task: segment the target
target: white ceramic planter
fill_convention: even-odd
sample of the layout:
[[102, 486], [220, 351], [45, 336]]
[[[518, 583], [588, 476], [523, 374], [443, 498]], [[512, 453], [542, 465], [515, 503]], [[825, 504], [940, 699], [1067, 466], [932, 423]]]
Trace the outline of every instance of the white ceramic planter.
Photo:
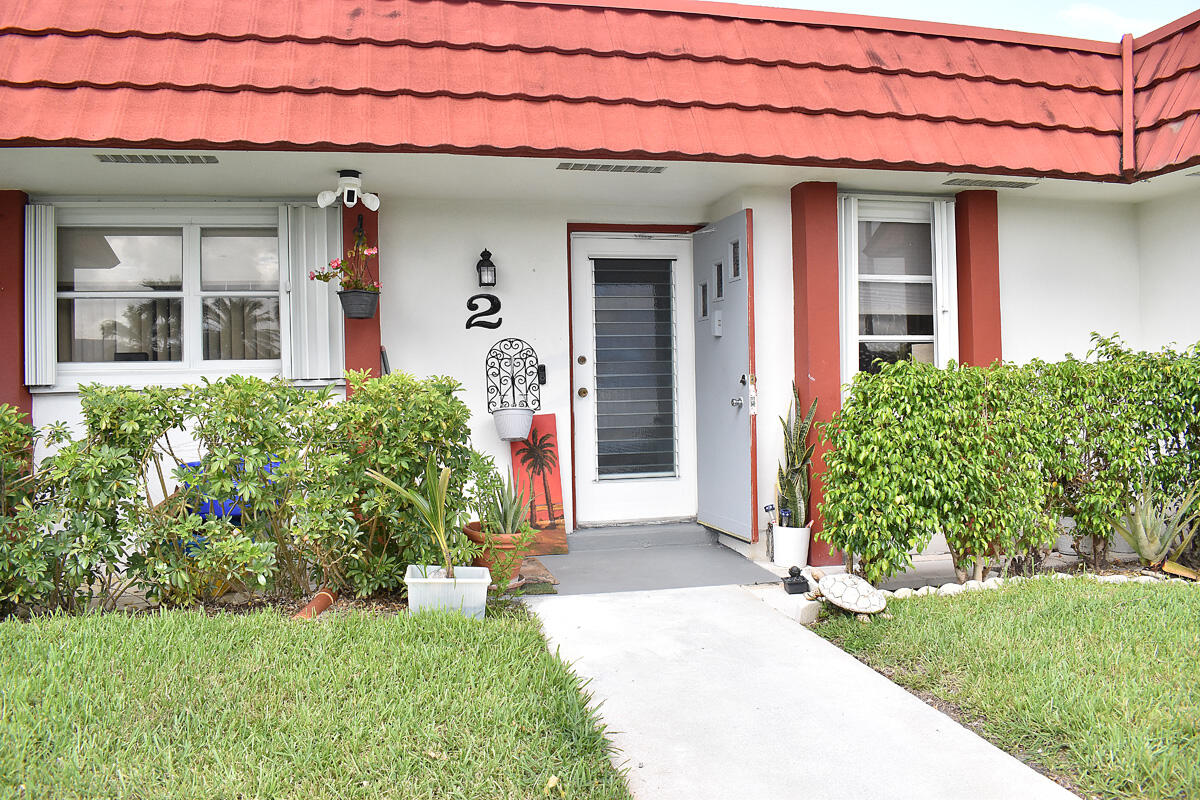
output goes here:
[[794, 566], [804, 567], [807, 563], [808, 554], [811, 535], [811, 525], [801, 528], [776, 525], [773, 528], [773, 562], [776, 566], [787, 568]]
[[409, 613], [427, 610], [441, 610], [458, 612], [468, 617], [483, 619], [486, 605], [487, 589], [491, 581], [489, 569], [483, 567], [455, 566], [455, 579], [440, 577], [430, 577], [441, 570], [439, 566], [409, 565], [405, 575], [405, 582], [408, 588]]
[[499, 408], [491, 413], [500, 439], [504, 441], [520, 441], [527, 438], [532, 425], [533, 410], [528, 408]]

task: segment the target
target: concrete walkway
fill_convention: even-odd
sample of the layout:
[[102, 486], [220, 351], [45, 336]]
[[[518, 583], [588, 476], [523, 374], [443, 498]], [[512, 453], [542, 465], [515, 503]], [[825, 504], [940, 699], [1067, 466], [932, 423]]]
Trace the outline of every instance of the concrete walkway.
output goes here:
[[792, 798], [887, 800], [905, 798], [1064, 800], [1072, 795], [782, 614], [741, 586], [724, 586], [607, 594], [533, 597], [527, 601], [542, 621], [552, 647], [586, 679], [618, 749], [617, 763], [628, 768], [630, 788], [640, 800]]

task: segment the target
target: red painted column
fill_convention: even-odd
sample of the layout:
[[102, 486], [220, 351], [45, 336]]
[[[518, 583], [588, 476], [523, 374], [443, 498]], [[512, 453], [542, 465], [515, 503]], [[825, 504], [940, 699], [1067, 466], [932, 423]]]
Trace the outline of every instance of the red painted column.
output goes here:
[[959, 362], [984, 367], [1001, 359], [1001, 326], [998, 239], [998, 215], [997, 192], [993, 190], [971, 190], [956, 194], [955, 215], [959, 328]]
[[[380, 312], [370, 319], [344, 319], [345, 370], [369, 370], [374, 377], [381, 375], [381, 356]], [[378, 212], [372, 212], [358, 204], [350, 208], [343, 208], [342, 226], [343, 230], [343, 252], [350, 250], [355, 244], [356, 230], [361, 220], [368, 246], [378, 246]], [[374, 263], [378, 268], [378, 258]]]
[[[840, 371], [838, 223], [837, 188], [835, 183], [810, 182], [798, 184], [791, 189], [794, 310], [795, 318], [795, 374], [801, 405], [798, 413], [805, 413], [814, 398], [818, 400], [816, 421], [828, 422], [840, 405], [841, 378]], [[823, 524], [819, 509], [824, 494], [818, 477], [824, 470], [824, 454], [827, 448], [821, 444], [818, 436], [813, 459], [813, 473], [810, 483], [814, 534], [819, 533]], [[810, 546], [809, 563], [813, 565], [829, 565], [842, 563], [841, 554], [815, 538]]]
[[22, 191], [0, 190], [0, 403], [13, 405], [27, 413], [31, 412], [31, 396], [24, 382], [24, 241], [25, 237], [24, 214], [27, 198]]

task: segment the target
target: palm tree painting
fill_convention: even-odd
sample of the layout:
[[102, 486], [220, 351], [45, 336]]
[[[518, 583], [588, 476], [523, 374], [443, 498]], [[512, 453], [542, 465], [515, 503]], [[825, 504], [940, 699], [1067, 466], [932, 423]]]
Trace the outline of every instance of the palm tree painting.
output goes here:
[[531, 499], [530, 524], [536, 531], [531, 550], [532, 555], [562, 554], [568, 552], [562, 486], [558, 448], [556, 416], [551, 414], [535, 414], [527, 440], [511, 442], [512, 466], [519, 483]]
[[530, 437], [518, 448], [517, 453], [530, 477], [531, 486], [535, 476], [540, 476], [543, 488], [543, 499], [547, 512], [548, 527], [554, 527], [557, 520], [549, 484], [549, 476], [558, 466], [557, 448], [554, 434], [549, 432], [542, 434], [535, 430], [530, 433]]

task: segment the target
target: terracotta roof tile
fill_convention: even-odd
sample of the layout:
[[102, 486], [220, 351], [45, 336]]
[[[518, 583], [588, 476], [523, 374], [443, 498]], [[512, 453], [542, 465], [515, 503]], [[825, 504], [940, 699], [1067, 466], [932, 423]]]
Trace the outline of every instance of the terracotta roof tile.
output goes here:
[[[1121, 180], [1120, 159], [1122, 61], [1115, 46], [937, 26], [858, 24], [862, 18], [826, 14], [808, 21], [725, 10], [708, 14], [700, 3], [660, 11], [580, 5], [482, 0], [126, 0], [11, 0], [0, 7], [0, 94], [10, 112], [0, 118], [0, 144], [50, 142], [231, 147], [330, 147], [688, 158], [1028, 173]], [[1138, 133], [1138, 169], [1165, 169], [1198, 153], [1190, 115], [1197, 110], [1199, 43], [1195, 26], [1184, 26], [1141, 45], [1134, 55]]]

